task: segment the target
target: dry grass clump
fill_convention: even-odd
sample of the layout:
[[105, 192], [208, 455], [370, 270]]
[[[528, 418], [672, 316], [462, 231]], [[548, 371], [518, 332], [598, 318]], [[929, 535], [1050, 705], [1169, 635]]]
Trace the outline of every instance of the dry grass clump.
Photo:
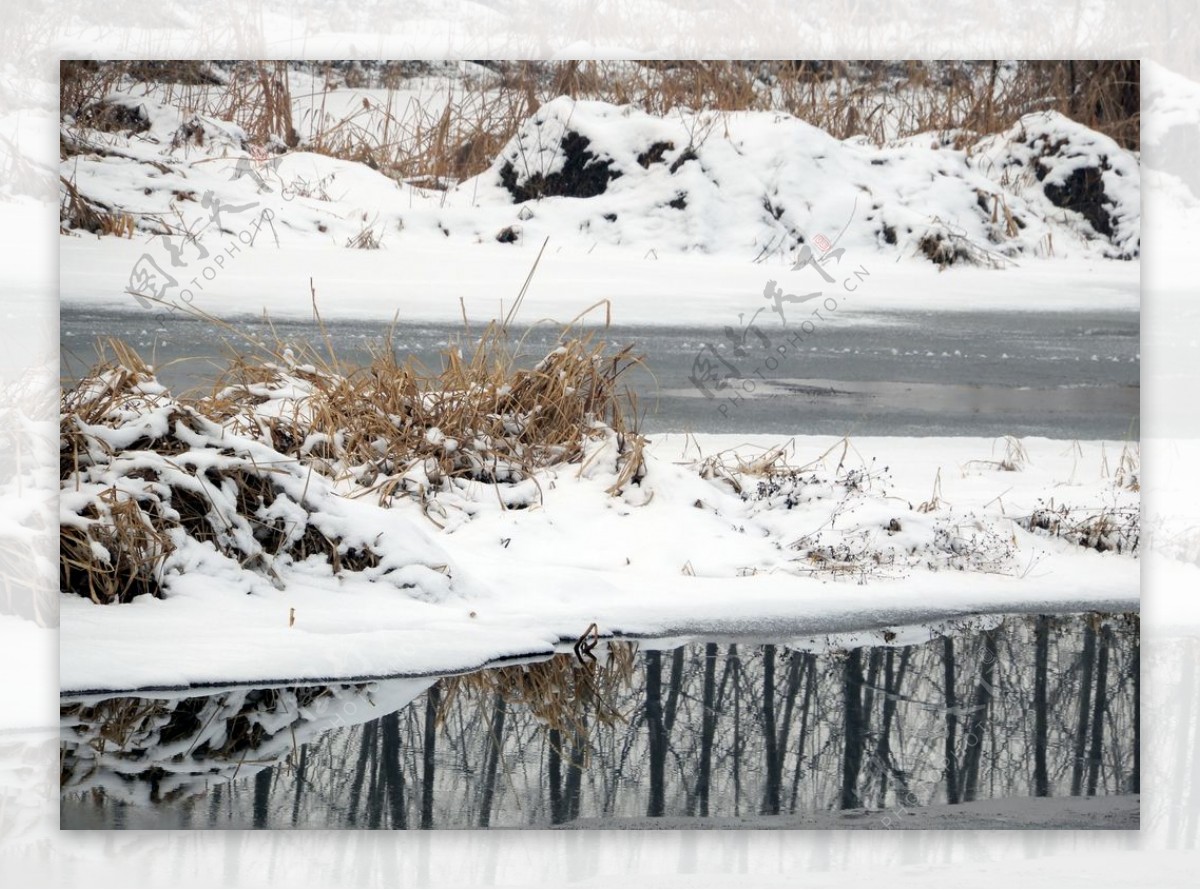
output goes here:
[[119, 87], [126, 75], [127, 63], [86, 60], [61, 60], [60, 65], [60, 115], [76, 117], [86, 113], [87, 109], [96, 106]]
[[917, 243], [917, 251], [943, 270], [958, 263], [1001, 269], [1012, 262], [1001, 252], [989, 250], [974, 242], [964, 234], [962, 230], [948, 224], [934, 216], [927, 231]]
[[[1119, 488], [1134, 492], [1140, 492], [1141, 461], [1140, 456], [1140, 443], [1128, 443], [1124, 444], [1115, 469], [1112, 475], [1114, 485]], [[1108, 475], [1108, 468], [1107, 457], [1104, 461], [1104, 474]]]
[[1030, 463], [1030, 457], [1026, 448], [1020, 438], [1011, 435], [1007, 435], [1002, 438], [1004, 445], [1004, 457], [985, 460], [972, 460], [967, 462], [968, 467], [978, 465], [987, 466], [1007, 472], [1020, 472]]
[[117, 103], [102, 100], [85, 107], [76, 117], [76, 125], [104, 132], [134, 134], [146, 132], [150, 127], [150, 122], [142, 106]]
[[[60, 590], [72, 590], [98, 603], [125, 602], [142, 593], [158, 595], [160, 587], [159, 568], [174, 547], [163, 529], [138, 507], [137, 500], [113, 485], [99, 490], [77, 509], [73, 520], [60, 526]], [[62, 394], [60, 412], [60, 485], [73, 481], [77, 490], [88, 467], [101, 466], [114, 455], [111, 448], [88, 431], [99, 426], [113, 428], [123, 420], [156, 411], [162, 404], [162, 393], [156, 389], [150, 370], [131, 349], [114, 342], [115, 359], [96, 368], [71, 389]], [[134, 441], [129, 444], [153, 446], [153, 441]]]
[[[413, 496], [429, 510], [437, 493], [457, 479], [493, 484], [519, 483], [546, 466], [612, 459], [613, 491], [641, 478], [643, 441], [633, 427], [617, 380], [635, 360], [627, 349], [611, 354], [590, 336], [572, 337], [531, 368], [518, 366], [518, 351], [500, 326], [492, 326], [469, 359], [451, 348], [437, 373], [397, 360], [388, 342], [367, 367], [349, 368], [311, 346], [278, 344], [235, 358], [210, 395], [190, 402], [173, 397], [158, 384], [149, 368], [129, 346], [111, 341], [108, 358], [62, 395], [60, 427], [61, 546], [60, 587], [102, 603], [125, 602], [144, 592], [160, 597], [170, 556], [187, 541], [210, 544], [220, 554], [282, 588], [276, 561], [302, 562], [315, 555], [334, 571], [391, 571], [375, 543], [361, 539], [361, 526], [330, 526], [331, 480], [350, 479], [361, 493], [374, 492], [385, 507], [396, 497]], [[530, 495], [496, 492], [508, 509], [527, 506]]]
[[399, 362], [388, 339], [367, 367], [349, 368], [308, 346], [277, 343], [251, 356], [237, 357], [200, 410], [248, 436], [262, 436], [273, 447], [331, 475], [348, 475], [362, 484], [383, 486], [385, 495], [398, 490], [399, 476], [416, 469], [433, 488], [451, 477], [487, 483], [510, 483], [529, 478], [538, 468], [582, 461], [591, 441], [613, 436], [624, 468], [623, 482], [640, 478], [642, 440], [634, 428], [631, 396], [620, 387], [620, 376], [638, 360], [629, 347], [613, 352], [590, 334], [573, 336], [565, 329], [561, 345], [531, 368], [518, 365], [519, 345], [511, 343], [501, 325], [491, 325], [467, 358], [456, 347], [446, 350], [441, 370], [427, 370], [410, 360]]
[[[710, 455], [698, 464], [697, 471], [701, 478], [721, 480], [744, 500], [772, 509], [779, 508], [787, 509], [837, 495], [856, 495], [875, 488], [884, 491], [891, 481], [888, 467], [877, 467], [874, 458], [865, 461], [847, 436], [836, 442], [814, 459], [800, 465], [793, 463], [794, 439], [750, 457], [736, 448]], [[837, 462], [832, 472], [828, 469], [835, 457]]]
[[193, 86], [197, 85], [218, 86], [221, 82], [212, 65], [206, 62], [187, 60], [127, 60], [99, 61], [85, 60], [60, 60], [60, 113], [78, 118], [89, 113], [89, 109], [101, 109], [107, 97], [125, 85], [136, 83], [141, 84], [164, 83]]
[[[804, 532], [783, 546], [797, 555], [788, 557], [786, 571], [803, 576], [843, 579], [864, 583], [873, 578], [900, 577], [915, 569], [1011, 574], [1015, 569], [1015, 546], [1010, 531], [972, 512], [957, 514], [941, 495], [941, 475], [938, 471], [929, 500], [916, 505], [894, 496], [891, 468], [861, 454], [849, 438], [841, 439], [813, 459], [802, 464], [794, 463], [794, 443], [779, 445], [752, 458], [716, 453], [695, 465], [700, 477], [721, 481], [750, 506], [751, 512], [797, 511]], [[1016, 460], [1023, 451], [1018, 440], [1013, 439], [1005, 460]], [[747, 566], [742, 574], [755, 574], [759, 569]]]
[[376, 232], [374, 225], [367, 225], [358, 234], [348, 239], [345, 246], [352, 249], [375, 250], [380, 249], [382, 245], [383, 231]]
[[82, 522], [78, 525], [63, 525], [60, 532], [60, 589], [73, 591], [100, 604], [129, 601], [142, 593], [161, 594], [161, 565], [174, 548], [169, 536], [146, 515], [135, 500], [125, 496], [114, 486], [100, 493], [95, 503], [86, 507], [78, 514]]
[[295, 147], [300, 139], [293, 124], [292, 101], [288, 80], [288, 63], [277, 61], [245, 62], [235, 68], [235, 74], [222, 98], [223, 103], [217, 107], [215, 116], [240, 124], [253, 142], [264, 144], [281, 140], [288, 148]]
[[446, 678], [442, 681], [443, 699], [439, 711], [439, 720], [444, 719], [456, 697], [462, 695], [486, 701], [499, 697], [507, 703], [526, 707], [545, 728], [586, 738], [591, 716], [599, 723], [610, 727], [626, 718], [612, 703], [621, 691], [630, 689], [635, 668], [636, 645], [628, 642], [608, 642], [603, 660], [581, 657], [574, 653], [560, 653], [546, 660], [528, 664], [494, 668]]
[[130, 214], [112, 209], [107, 206], [83, 196], [74, 183], [60, 176], [60, 183], [62, 187], [60, 202], [60, 233], [67, 233], [71, 230], [83, 230], [99, 235], [114, 235], [121, 237], [132, 238], [136, 228], [136, 222]]
[[1103, 552], [1138, 554], [1141, 542], [1141, 511], [1136, 495], [1140, 490], [1140, 444], [1125, 442], [1115, 468], [1111, 468], [1106, 454], [1102, 459], [1101, 473], [1106, 482], [1102, 505], [1081, 505], [1038, 499], [1036, 507], [1027, 515], [1016, 517], [1015, 522], [1026, 530], [1064, 540], [1085, 548]]
[[365, 98], [351, 115], [339, 119], [327, 111], [324, 95], [317, 106], [303, 114], [299, 123], [307, 135], [305, 147], [315, 152], [362, 163], [419, 187], [441, 189], [486, 170], [523, 121], [534, 113], [541, 103], [531, 83], [512, 89], [495, 90], [490, 83], [467, 79], [443, 102], [425, 103], [414, 97], [401, 99], [393, 85], [382, 101]]
[[1021, 527], [1033, 532], [1040, 532], [1096, 551], [1134, 554], [1138, 552], [1140, 541], [1140, 510], [1134, 506], [1118, 506], [1097, 510], [1083, 509], [1064, 504], [1056, 505], [1052, 498], [1048, 503], [1039, 499], [1039, 506], [1028, 515], [1015, 520]]
[[187, 539], [210, 543], [216, 551], [279, 586], [283, 585], [272, 564], [283, 555], [298, 562], [318, 553], [336, 572], [377, 567], [380, 558], [365, 544], [326, 534], [308, 519], [322, 507], [310, 490], [303, 469], [263, 448], [258, 454], [229, 442], [222, 426], [169, 395], [133, 350], [116, 340], [108, 346], [114, 355], [62, 394], [60, 421], [60, 587], [101, 603], [127, 602], [141, 593], [162, 595], [164, 561]]
[[220, 64], [183, 60], [157, 61], [113, 61], [65, 60], [60, 63], [60, 115], [73, 117], [75, 126], [108, 131], [145, 129], [149, 124], [137, 108], [111, 102], [113, 96], [146, 87], [162, 87], [166, 101], [182, 110], [185, 118], [199, 114], [238, 124], [252, 142], [294, 148], [300, 141], [292, 120], [293, 104], [288, 76], [291, 63], [284, 61], [244, 61]]

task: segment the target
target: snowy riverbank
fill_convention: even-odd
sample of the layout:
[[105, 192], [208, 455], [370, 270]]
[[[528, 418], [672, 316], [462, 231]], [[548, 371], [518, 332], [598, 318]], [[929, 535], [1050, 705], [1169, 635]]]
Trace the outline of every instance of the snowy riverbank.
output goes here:
[[[345, 572], [284, 571], [283, 590], [253, 572], [177, 574], [163, 600], [143, 595], [124, 605], [100, 606], [75, 595], [62, 596], [61, 685], [65, 691], [215, 684], [254, 680], [308, 680], [463, 670], [500, 657], [549, 652], [557, 642], [576, 639], [594, 621], [605, 634], [754, 634], [796, 639], [854, 630], [874, 630], [981, 612], [1136, 611], [1140, 560], [1126, 552], [1100, 552], [1017, 522], [1052, 503], [1079, 518], [1136, 508], [1136, 494], [1115, 481], [1123, 443], [1024, 441], [1025, 459], [1016, 470], [1002, 469], [1006, 445], [989, 440], [851, 440], [800, 437], [790, 444], [790, 462], [809, 466], [810, 483], [780, 494], [742, 499], [722, 477], [701, 479], [701, 458], [735, 447], [750, 461], [767, 443], [736, 436], [702, 436], [695, 440], [657, 436], [647, 457], [647, 478], [615, 498], [607, 493], [614, 471], [565, 466], [543, 471], [528, 485], [526, 509], [506, 509], [491, 486], [466, 485], [445, 500], [438, 532], [415, 499], [397, 500], [389, 510], [352, 502], [374, 534], [418, 534], [427, 541], [421, 562], [452, 565], [453, 589], [439, 595]], [[725, 455], [730, 477], [750, 482]], [[858, 491], [844, 487], [847, 477], [862, 481]]]
[[544, 242], [548, 245], [523, 301], [522, 318], [567, 320], [602, 299], [622, 324], [731, 324], [762, 309], [759, 324], [796, 327], [816, 307], [839, 315], [894, 309], [1137, 309], [1140, 262], [1140, 175], [1137, 156], [1111, 139], [1054, 113], [1029, 114], [1001, 134], [921, 134], [874, 146], [859, 138], [841, 140], [791, 115], [763, 111], [679, 113], [658, 118], [635, 108], [559, 97], [536, 108], [480, 174], [436, 188], [400, 179], [323, 147], [315, 134], [345, 112], [368, 138], [387, 138], [390, 106], [380, 91], [335, 89], [292, 71], [293, 116], [313, 129], [311, 145], [261, 144], [232, 121], [192, 111], [168, 85], [125, 85], [62, 121], [61, 294], [63, 302], [158, 310], [128, 291], [218, 314], [311, 315], [310, 278], [325, 317], [424, 320], [491, 319], [510, 308]]

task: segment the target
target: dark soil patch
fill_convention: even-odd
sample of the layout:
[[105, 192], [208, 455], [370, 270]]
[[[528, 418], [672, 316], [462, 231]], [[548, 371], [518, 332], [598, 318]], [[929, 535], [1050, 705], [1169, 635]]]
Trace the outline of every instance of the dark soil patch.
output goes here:
[[930, 260], [942, 268], [952, 265], [961, 260], [966, 260], [971, 257], [961, 245], [939, 233], [925, 235], [918, 243], [919, 250]]
[[660, 141], [654, 143], [645, 151], [638, 155], [637, 160], [640, 166], [648, 169], [651, 164], [664, 162], [664, 156], [667, 151], [673, 151], [675, 147], [674, 143], [667, 141]]
[[[1081, 214], [1097, 233], [1109, 238], [1113, 233], [1112, 217], [1108, 209], [1111, 204], [1103, 186], [1103, 172], [1109, 168], [1103, 156], [1100, 167], [1080, 167], [1071, 172], [1064, 184], [1049, 183], [1043, 185], [1043, 190], [1048, 199], [1057, 206]], [[1039, 179], [1044, 179], [1048, 169], [1039, 160], [1038, 167]]]
[[670, 165], [669, 172], [672, 174], [676, 173], [687, 161], [698, 160], [698, 156], [690, 146]]
[[552, 196], [587, 198], [602, 194], [606, 191], [608, 183], [621, 175], [620, 171], [613, 170], [611, 159], [602, 160], [589, 150], [590, 140], [571, 130], [562, 138], [559, 150], [563, 159], [562, 170], [548, 175], [534, 173], [521, 180], [511, 160], [506, 162], [500, 171], [501, 183], [513, 197], [514, 203]]

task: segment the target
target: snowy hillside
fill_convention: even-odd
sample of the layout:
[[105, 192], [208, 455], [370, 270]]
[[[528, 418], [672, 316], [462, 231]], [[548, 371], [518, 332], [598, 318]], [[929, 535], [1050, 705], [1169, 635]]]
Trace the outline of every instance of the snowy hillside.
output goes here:
[[1137, 159], [1110, 139], [1052, 112], [1029, 114], [1007, 132], [956, 146], [936, 135], [913, 137], [879, 149], [859, 140], [841, 141], [791, 116], [765, 112], [702, 112], [658, 118], [632, 108], [562, 97], [545, 104], [523, 124], [485, 172], [442, 191], [399, 182], [361, 163], [273, 144], [255, 145], [238, 125], [200, 114], [188, 115], [151, 93], [113, 96], [97, 111], [65, 122], [63, 229], [79, 234], [84, 229], [143, 240], [152, 234], [199, 237], [205, 244], [235, 234], [250, 218], [269, 210], [277, 243], [335, 247], [386, 247], [446, 239], [457, 245], [552, 240], [570, 246], [620, 245], [640, 255], [698, 252], [751, 262], [773, 256], [796, 260], [805, 245], [821, 254], [833, 243], [859, 257], [903, 258], [941, 267], [958, 264], [1002, 267], [1021, 258], [1101, 257], [1135, 259], [1140, 251], [1140, 191]]

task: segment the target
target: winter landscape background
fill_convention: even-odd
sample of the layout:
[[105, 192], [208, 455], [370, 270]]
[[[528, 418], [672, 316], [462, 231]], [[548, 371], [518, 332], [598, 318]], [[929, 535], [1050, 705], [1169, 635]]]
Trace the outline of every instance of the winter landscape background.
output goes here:
[[[1187, 202], [1185, 197], [1187, 170], [1185, 165], [1173, 164], [1172, 158], [1180, 158], [1179, 152], [1169, 148], [1170, 139], [1160, 139], [1147, 148], [1147, 160], [1157, 163], [1156, 172], [1163, 169], [1177, 171], [1166, 178], [1156, 175], [1151, 177], [1152, 181], [1148, 186], [1148, 202], [1152, 193], [1156, 202], [1170, 194], [1165, 204], [1156, 205], [1161, 209], [1167, 209], [1173, 214], [1176, 225], [1163, 229], [1163, 240], [1158, 242], [1167, 251], [1178, 251], [1183, 242], [1182, 233], [1187, 231]], [[1161, 91], [1174, 92], [1168, 103], [1160, 108], [1170, 108], [1174, 115], [1173, 123], [1159, 132], [1160, 138], [1168, 129], [1175, 128], [1176, 132], [1170, 137], [1177, 140], [1180, 134], [1179, 127], [1186, 128], [1188, 102], [1186, 81], [1172, 79], [1163, 71], [1163, 79], [1156, 82]], [[1166, 506], [1165, 510], [1161, 508], [1157, 513], [1158, 520], [1166, 520], [1167, 536], [1159, 539], [1171, 542], [1169, 551], [1173, 554], [1186, 552], [1185, 536], [1181, 536], [1180, 532], [1186, 529], [1186, 508]], [[1156, 341], [1161, 348], [1154, 355], [1159, 357], [1183, 354], [1178, 351], [1184, 346], [1178, 339], [1189, 316], [1185, 305], [1177, 305], [1173, 310], [1171, 332], [1164, 340], [1159, 333]], [[1146, 394], [1150, 403], [1147, 417], [1154, 416], [1149, 409], [1169, 406], [1172, 397], [1187, 379], [1186, 374], [1168, 380], [1159, 374], [1160, 366], [1154, 370], [1155, 379], [1165, 384]], [[1115, 33], [1111, 29], [1120, 16], [1116, 16], [1109, 10], [1099, 7], [1087, 10], [1091, 24], [1099, 29], [1092, 32], [1099, 35]], [[1156, 16], [1151, 16], [1145, 21], [1125, 27], [1126, 32], [1135, 34], [1148, 33], [1161, 20]], [[1148, 577], [1157, 580], [1166, 578], [1161, 574], [1169, 570], [1171, 579], [1182, 579], [1170, 564], [1158, 562]], [[1176, 444], [1165, 455], [1167, 459], [1163, 465], [1181, 470], [1186, 468]], [[1155, 286], [1166, 289], [1157, 292], [1169, 293], [1174, 285], [1170, 279], [1157, 278], [1152, 282]], [[1060, 39], [1065, 32], [1061, 26], [1054, 26], [1046, 31], [1046, 40]], [[1173, 781], [1170, 787], [1181, 795], [1188, 786], [1186, 782]], [[1172, 616], [1177, 622], [1183, 613], [1174, 608]], [[1148, 666], [1148, 670], [1161, 670], [1164, 663]], [[1187, 674], [1173, 669], [1168, 672], [1173, 677]], [[1154, 329], [1165, 334], [1170, 328], [1160, 326]], [[1161, 589], [1179, 588], [1183, 585], [1167, 585]], [[1167, 417], [1165, 411], [1157, 411], [1157, 417]], [[730, 859], [730, 867], [737, 869], [736, 861]], [[1114, 859], [1120, 860], [1120, 854], [1114, 854]], [[1148, 443], [1147, 448], [1157, 447]], [[1185, 762], [1181, 759], [1176, 766]], [[387, 861], [385, 854], [381, 861]]]
[[[498, 685], [477, 799], [477, 827], [511, 824], [502, 787], [530, 766], [505, 712], [521, 702], [543, 721], [551, 802], [564, 764], [576, 779], [569, 820], [553, 805], [553, 822], [638, 825], [594, 779], [609, 741], [588, 720], [647, 726], [647, 750], [628, 734], [622, 762], [650, 761], [647, 817], [697, 815], [694, 801], [733, 775], [733, 814], [742, 812], [740, 773], [768, 773], [761, 814], [781, 816], [782, 761], [792, 758], [801, 814], [1051, 794], [1050, 751], [1073, 750], [1071, 795], [1118, 794], [1136, 812], [1141, 768], [1114, 752], [1139, 746], [1137, 657], [1114, 657], [1113, 612], [1137, 612], [1141, 470], [1137, 404], [1140, 195], [1137, 63], [70, 63], [62, 65], [61, 200], [64, 343], [88, 328], [110, 337], [64, 349], [60, 584], [65, 598], [60, 681], [67, 694], [440, 674], [576, 645], [578, 663], [544, 687], [534, 681], [556, 658], [522, 666], [520, 683]], [[898, 627], [1009, 611], [1042, 613], [1040, 648], [1052, 614], [1088, 613], [1087, 645], [994, 692], [997, 653], [1022, 653], [985, 633], [976, 691], [959, 688], [951, 631], [927, 630], [947, 647], [939, 681], [881, 679], [882, 651], [804, 635], [876, 631], [900, 650]], [[843, 688], [835, 751], [842, 791], [818, 790], [817, 701], [766, 664], [750, 725], [762, 729], [766, 746], [740, 744], [741, 684], [706, 701], [703, 721], [670, 733], [653, 717], [665, 697], [668, 728], [682, 690], [681, 647], [666, 682], [653, 651], [685, 633], [697, 641], [733, 635], [724, 672], [740, 678], [761, 650], [828, 654]], [[127, 779], [91, 784], [93, 798], [116, 794], [112, 825], [137, 824], [124, 808], [165, 806], [159, 773], [180, 768], [169, 744], [140, 771], [80, 761], [79, 781], [111, 770]], [[597, 689], [581, 647], [590, 637], [649, 637], [628, 688]], [[912, 707], [945, 711], [943, 767], [923, 794], [907, 790], [926, 756], [902, 741]], [[435, 775], [438, 743], [475, 749], [466, 720], [425, 715], [423, 801], [447, 805]], [[397, 745], [374, 752], [372, 722], [352, 745], [386, 782], [393, 828], [410, 822]], [[1068, 745], [1050, 741], [1051, 684], [1082, 693]], [[1013, 737], [1033, 732], [1035, 775], [1011, 773]], [[226, 733], [200, 744], [229, 749], [245, 716], [208, 719]], [[678, 760], [686, 803], [664, 784], [667, 750]], [[292, 746], [273, 782], [303, 764], [308, 748]], [[732, 718], [735, 744], [725, 756], [711, 742]], [[123, 753], [135, 745], [127, 730], [98, 730]], [[66, 721], [63, 751], [79, 751], [82, 727]], [[878, 744], [879, 794], [863, 752]], [[1021, 722], [998, 717], [1010, 700], [1024, 702]], [[496, 276], [521, 280], [509, 298], [496, 292]], [[697, 756], [704, 783], [693, 791], [686, 775]], [[238, 769], [231, 794], [248, 793], [249, 772]], [[575, 729], [547, 715], [569, 705]], [[1098, 826], [1137, 824], [1106, 811]]]

